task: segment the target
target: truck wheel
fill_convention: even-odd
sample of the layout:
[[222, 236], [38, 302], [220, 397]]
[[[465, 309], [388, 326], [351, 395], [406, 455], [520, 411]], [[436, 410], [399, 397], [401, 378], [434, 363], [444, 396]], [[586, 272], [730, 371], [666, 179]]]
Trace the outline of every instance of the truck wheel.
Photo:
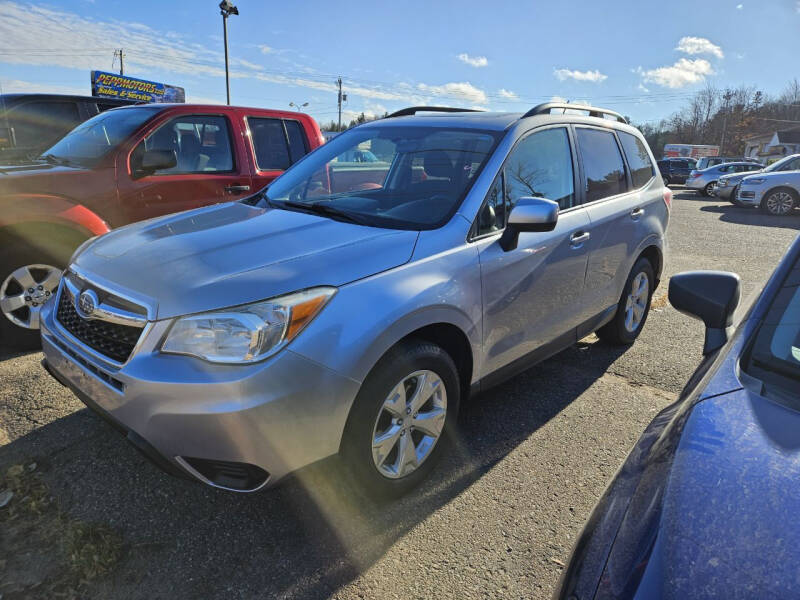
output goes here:
[[413, 340], [396, 347], [380, 360], [364, 382], [351, 410], [341, 444], [342, 457], [359, 482], [370, 493], [380, 498], [393, 498], [406, 493], [427, 478], [438, 460], [445, 451], [458, 414], [460, 390], [457, 369], [451, 357], [440, 346], [421, 340]]
[[0, 263], [0, 324], [0, 341], [4, 347], [16, 350], [32, 350], [40, 347], [39, 316], [43, 304], [52, 300], [59, 284], [62, 272], [74, 248], [66, 248], [59, 255], [49, 252], [38, 252], [29, 247], [23, 246], [10, 249]]
[[798, 201], [797, 195], [793, 190], [786, 188], [778, 188], [767, 193], [762, 201], [761, 206], [762, 210], [770, 215], [779, 216], [784, 216], [790, 213], [793, 207], [797, 205]]
[[646, 321], [649, 311], [655, 280], [653, 268], [649, 260], [643, 257], [638, 259], [631, 271], [625, 284], [614, 318], [596, 332], [600, 339], [613, 345], [625, 345], [633, 343], [641, 331]]

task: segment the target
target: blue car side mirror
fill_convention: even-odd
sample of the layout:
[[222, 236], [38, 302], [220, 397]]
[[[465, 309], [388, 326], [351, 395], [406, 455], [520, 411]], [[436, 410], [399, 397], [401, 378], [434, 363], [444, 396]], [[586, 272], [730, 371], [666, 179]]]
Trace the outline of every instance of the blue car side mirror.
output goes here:
[[722, 347], [728, 340], [732, 332], [734, 312], [740, 302], [741, 288], [739, 276], [733, 273], [718, 271], [693, 271], [677, 274], [670, 279], [668, 293], [669, 302], [679, 311], [703, 321], [706, 327], [703, 354], [707, 355]]
[[519, 232], [541, 232], [552, 231], [557, 224], [559, 208], [558, 203], [547, 199], [536, 197], [520, 197], [510, 213], [506, 227], [500, 240], [500, 244], [504, 251], [510, 251], [517, 247]]

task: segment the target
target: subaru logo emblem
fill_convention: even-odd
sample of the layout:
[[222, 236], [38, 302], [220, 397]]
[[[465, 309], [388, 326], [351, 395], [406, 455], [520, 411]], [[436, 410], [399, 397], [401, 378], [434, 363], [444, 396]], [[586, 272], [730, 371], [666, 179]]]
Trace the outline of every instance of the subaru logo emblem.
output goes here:
[[78, 295], [77, 306], [79, 315], [84, 318], [89, 318], [93, 313], [98, 304], [98, 299], [96, 294], [91, 290], [85, 290]]

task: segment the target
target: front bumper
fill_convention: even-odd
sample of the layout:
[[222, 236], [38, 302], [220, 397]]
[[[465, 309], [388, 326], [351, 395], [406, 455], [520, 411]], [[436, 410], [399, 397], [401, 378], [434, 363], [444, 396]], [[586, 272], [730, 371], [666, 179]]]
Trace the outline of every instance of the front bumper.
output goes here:
[[719, 198], [726, 200], [730, 200], [731, 198], [732, 192], [735, 186], [730, 186], [721, 187], [717, 184], [713, 189], [713, 195]]
[[763, 190], [758, 188], [741, 186], [737, 190], [736, 200], [742, 205], [753, 206], [760, 206], [763, 195]]
[[[264, 362], [251, 365], [215, 365], [190, 357], [161, 354], [150, 349], [146, 341], [125, 365], [116, 366], [106, 363], [63, 330], [54, 318], [53, 302], [42, 311], [41, 330], [43, 352], [47, 370], [60, 382], [72, 389], [85, 404], [115, 425], [146, 455], [172, 474], [182, 474], [214, 486], [237, 491], [254, 491], [274, 483], [290, 472], [337, 452], [348, 413], [359, 387], [358, 383], [287, 349]], [[246, 474], [238, 480], [230, 474], [237, 469]]]

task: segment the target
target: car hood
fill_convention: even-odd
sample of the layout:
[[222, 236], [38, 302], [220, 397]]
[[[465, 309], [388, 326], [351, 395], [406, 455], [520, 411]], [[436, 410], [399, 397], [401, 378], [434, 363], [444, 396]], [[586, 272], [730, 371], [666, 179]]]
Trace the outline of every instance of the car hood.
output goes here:
[[753, 171], [738, 173], [734, 173], [726, 175], [719, 177], [719, 181], [736, 182], [741, 181], [745, 177], [751, 175], [762, 174], [762, 169], [757, 171]]
[[744, 390], [701, 401], [693, 410], [682, 435], [666, 488], [657, 539], [637, 592], [636, 598], [684, 598], [704, 596], [711, 589], [716, 597], [799, 597], [800, 579], [797, 575], [797, 562], [800, 554], [800, 528], [793, 526], [800, 507], [800, 413]]
[[83, 249], [74, 259], [75, 270], [97, 284], [152, 306], [155, 318], [161, 319], [248, 303], [320, 285], [340, 286], [403, 264], [410, 260], [419, 232], [381, 229], [337, 221], [312, 214], [269, 208], [259, 208], [240, 203], [229, 203], [151, 220], [121, 228], [101, 237]]
[[82, 167], [72, 166], [56, 165], [38, 161], [33, 161], [25, 164], [0, 165], [0, 194], [25, 193], [50, 193], [58, 195], [64, 192], [65, 185], [72, 186], [84, 181], [88, 177], [96, 176], [96, 171]]

